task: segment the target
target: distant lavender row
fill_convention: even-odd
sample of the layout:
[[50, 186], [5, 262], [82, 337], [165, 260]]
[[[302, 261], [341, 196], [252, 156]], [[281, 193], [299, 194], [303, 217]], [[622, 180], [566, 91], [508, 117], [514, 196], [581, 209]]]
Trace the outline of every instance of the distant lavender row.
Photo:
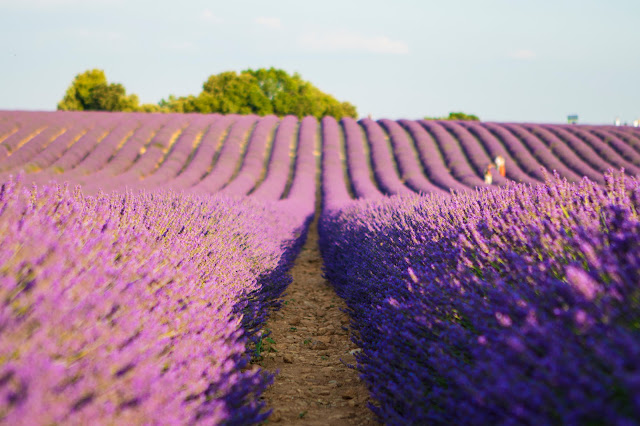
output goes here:
[[[300, 136], [294, 133], [303, 123], [294, 117], [182, 114], [164, 114], [67, 112], [43, 113], [0, 111], [0, 181], [24, 169], [28, 180], [41, 184], [54, 180], [71, 182], [83, 185], [85, 193], [95, 194], [100, 190], [110, 191], [124, 187], [149, 190], [168, 188], [203, 194], [220, 191], [237, 196], [252, 194], [263, 198], [261, 185], [280, 187], [284, 196], [288, 185], [278, 171], [287, 161], [286, 154], [294, 149]], [[491, 186], [504, 186], [510, 181], [534, 184], [543, 181], [542, 168], [556, 172], [574, 183], [585, 177], [602, 184], [606, 170], [624, 168], [628, 175], [640, 175], [640, 136], [628, 129], [605, 126], [586, 126], [398, 120], [342, 119], [338, 125], [337, 134], [328, 133], [340, 141], [341, 160], [347, 171], [347, 187], [354, 198], [366, 198], [415, 192], [445, 194], [452, 190], [463, 191], [485, 186], [485, 171], [498, 155], [506, 161], [506, 178], [494, 171]], [[292, 162], [288, 160], [289, 170], [285, 178], [290, 178]]]
[[247, 366], [246, 340], [260, 329], [269, 307], [273, 306], [290, 280], [286, 273], [306, 233], [299, 218], [273, 206], [215, 196], [202, 197], [160, 193], [137, 195], [123, 192], [86, 198], [80, 193], [48, 187], [30, 191], [11, 181], [0, 188], [0, 280], [2, 337], [0, 341], [0, 421], [10, 424], [91, 423], [98, 419], [106, 423], [139, 424], [143, 423], [182, 424], [194, 422], [246, 424], [266, 418], [258, 397], [271, 379], [263, 371], [242, 368]]
[[[414, 196], [343, 203], [337, 209], [325, 208], [319, 226], [326, 275], [346, 303], [363, 352], [357, 356], [358, 366], [377, 403], [371, 407], [385, 424], [635, 424], [640, 416], [640, 337], [638, 333], [640, 265], [640, 181], [619, 176], [607, 178], [604, 188], [586, 180], [576, 184], [554, 178], [537, 187], [518, 185], [495, 191], [459, 194], [452, 197]], [[345, 184], [333, 179], [325, 184]]]
[[[345, 149], [347, 170], [354, 194], [358, 198], [366, 198], [371, 199], [383, 197], [383, 194], [375, 184], [375, 178], [370, 165], [370, 161], [363, 131], [356, 121], [351, 118], [343, 118], [341, 121], [345, 142]], [[327, 144], [326, 140], [323, 146]]]
[[406, 182], [407, 186], [417, 192], [426, 193], [440, 193], [445, 194], [449, 192], [449, 187], [441, 188], [433, 184], [426, 178], [413, 147], [405, 130], [395, 121], [383, 119], [379, 121], [389, 135], [389, 136], [401, 175], [402, 182]]

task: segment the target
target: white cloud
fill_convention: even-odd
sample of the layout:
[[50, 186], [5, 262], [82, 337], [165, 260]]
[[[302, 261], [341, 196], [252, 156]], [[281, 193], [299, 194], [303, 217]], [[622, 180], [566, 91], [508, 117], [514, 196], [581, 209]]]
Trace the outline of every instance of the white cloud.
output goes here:
[[405, 54], [409, 53], [409, 47], [405, 42], [392, 40], [385, 36], [365, 36], [354, 32], [344, 31], [332, 31], [323, 33], [309, 33], [302, 36], [298, 39], [298, 44], [302, 47], [309, 50], [333, 52], [338, 51], [361, 51], [386, 54]]
[[521, 49], [516, 51], [512, 52], [510, 56], [515, 59], [524, 60], [531, 60], [535, 58], [536, 56], [535, 52], [531, 50], [525, 49]]
[[279, 18], [271, 17], [258, 17], [254, 19], [254, 22], [258, 24], [268, 28], [275, 29], [281, 28], [281, 22]]
[[222, 22], [222, 18], [218, 17], [214, 13], [207, 9], [202, 12], [201, 17], [204, 20], [208, 22], [215, 23], [220, 23]]

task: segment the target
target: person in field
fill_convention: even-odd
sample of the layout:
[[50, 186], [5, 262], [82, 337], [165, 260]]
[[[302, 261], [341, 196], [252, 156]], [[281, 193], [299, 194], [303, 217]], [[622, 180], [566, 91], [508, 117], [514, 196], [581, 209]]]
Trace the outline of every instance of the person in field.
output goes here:
[[497, 169], [500, 176], [505, 177], [506, 175], [506, 169], [505, 160], [502, 156], [498, 155], [495, 159], [495, 165]]
[[484, 180], [486, 184], [491, 185], [493, 181], [492, 169], [495, 168], [494, 164], [491, 164], [491, 163], [486, 167], [484, 175]]

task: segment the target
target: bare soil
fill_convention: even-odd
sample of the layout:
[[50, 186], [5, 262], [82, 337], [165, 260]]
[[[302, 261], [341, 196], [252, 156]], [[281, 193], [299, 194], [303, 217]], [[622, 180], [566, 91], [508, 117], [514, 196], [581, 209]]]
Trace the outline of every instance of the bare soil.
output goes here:
[[336, 294], [327, 281], [322, 278], [322, 262], [318, 246], [315, 222], [310, 229], [308, 239], [292, 269], [293, 282], [287, 290], [283, 307], [271, 316], [265, 328], [271, 331], [268, 338], [263, 339], [263, 352], [258, 364], [269, 371], [278, 373], [273, 384], [264, 395], [268, 407], [274, 410], [267, 423], [317, 425], [365, 425], [378, 424], [373, 413], [366, 406], [369, 399], [368, 392], [363, 382], [359, 379], [357, 371], [346, 365], [355, 365], [354, 351], [359, 349], [350, 340], [348, 330], [349, 316], [340, 310], [346, 306]]

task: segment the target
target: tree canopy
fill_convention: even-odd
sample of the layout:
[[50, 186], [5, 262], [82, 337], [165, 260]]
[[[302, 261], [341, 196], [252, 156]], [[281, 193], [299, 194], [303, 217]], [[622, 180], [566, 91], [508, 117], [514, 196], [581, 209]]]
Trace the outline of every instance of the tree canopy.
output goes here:
[[113, 83], [109, 84], [103, 71], [96, 69], [77, 75], [58, 106], [59, 110], [95, 110], [118, 111], [222, 113], [253, 114], [261, 115], [274, 114], [279, 116], [292, 115], [300, 117], [311, 115], [318, 118], [328, 115], [338, 119], [346, 116], [357, 117], [356, 107], [348, 102], [341, 102], [332, 96], [321, 91], [296, 73], [292, 75], [283, 70], [273, 68], [256, 70], [248, 69], [241, 72], [229, 71], [210, 76], [204, 83], [200, 94], [177, 97], [172, 95], [156, 104], [139, 105], [138, 97], [134, 94], [128, 95], [121, 84]]
[[124, 86], [118, 83], [108, 83], [104, 71], [97, 69], [93, 69], [77, 75], [67, 90], [65, 96], [58, 105], [58, 110], [91, 110], [114, 111], [137, 111], [139, 108], [139, 102], [138, 98], [135, 94], [127, 95]]
[[448, 117], [425, 117], [425, 120], [444, 120], [467, 121], [480, 121], [479, 117], [475, 115], [471, 114], [467, 114], [462, 112], [450, 112]]
[[357, 117], [356, 107], [347, 102], [340, 102], [332, 96], [321, 91], [309, 82], [303, 80], [299, 74], [290, 75], [285, 71], [273, 68], [266, 69], [262, 68], [255, 70], [249, 69], [238, 73], [230, 71], [210, 76], [204, 84], [202, 92], [196, 96], [178, 97], [170, 96], [168, 100], [161, 101], [160, 106], [174, 112], [211, 112], [265, 115], [274, 114], [279, 116], [294, 115], [300, 117], [311, 115], [319, 118], [328, 115], [340, 118], [345, 116]]

